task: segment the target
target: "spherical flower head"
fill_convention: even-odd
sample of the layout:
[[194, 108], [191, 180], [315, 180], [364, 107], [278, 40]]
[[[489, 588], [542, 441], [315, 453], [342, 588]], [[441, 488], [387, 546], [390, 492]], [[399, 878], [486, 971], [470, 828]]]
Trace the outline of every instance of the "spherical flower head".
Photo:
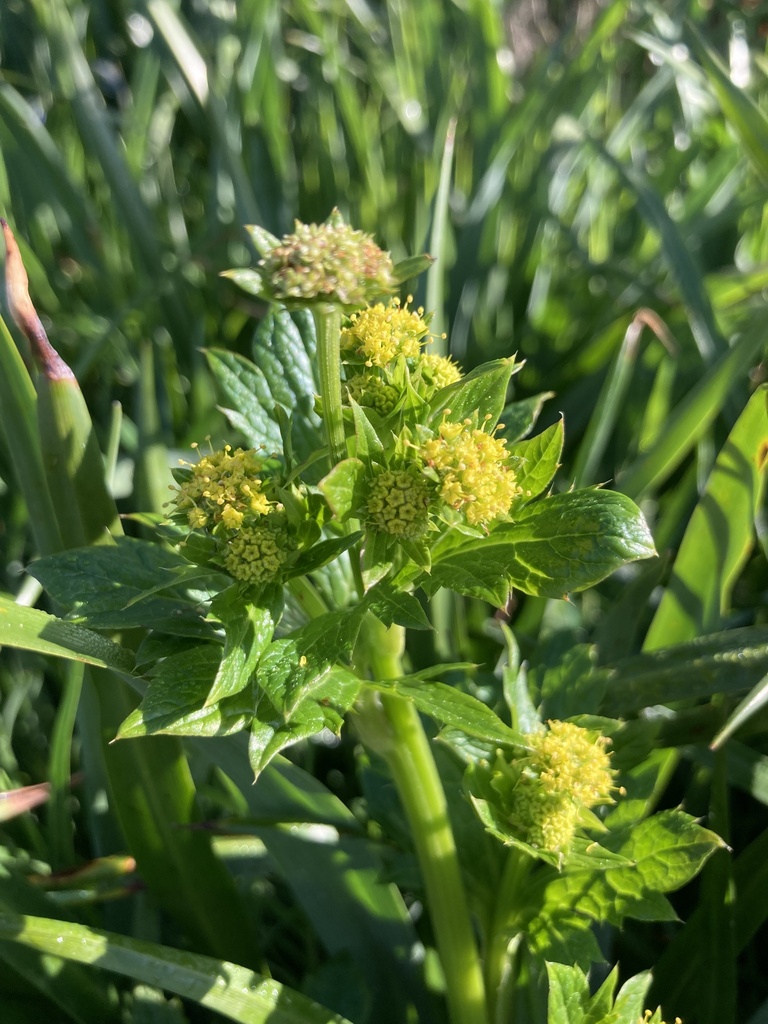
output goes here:
[[346, 224], [336, 209], [324, 224], [306, 224], [296, 221], [294, 232], [285, 236], [265, 254], [259, 265], [265, 286], [272, 298], [281, 301], [296, 301], [311, 302], [315, 300], [338, 303], [346, 307], [356, 307], [372, 301], [383, 294], [391, 294], [397, 286], [391, 256], [378, 247], [371, 236]]
[[279, 512], [275, 512], [244, 525], [227, 540], [226, 551], [223, 564], [227, 570], [235, 579], [254, 584], [264, 584], [277, 579], [294, 550], [284, 515]]
[[189, 526], [193, 528], [212, 528], [221, 523], [231, 529], [238, 528], [246, 515], [267, 514], [273, 505], [261, 491], [262, 483], [260, 475], [263, 464], [255, 450], [232, 449], [228, 444], [222, 449], [201, 457], [196, 464], [190, 464], [191, 476], [177, 487], [175, 502], [178, 509], [187, 513]]
[[523, 738], [531, 751], [524, 760], [521, 774], [512, 792], [508, 805], [510, 823], [521, 831], [529, 844], [554, 853], [563, 853], [567, 851], [578, 823], [580, 810], [611, 801], [614, 788], [610, 757], [606, 750], [607, 740], [571, 723], [551, 721], [547, 731], [527, 735]]
[[422, 535], [428, 527], [429, 512], [432, 490], [430, 483], [415, 465], [400, 469], [384, 469], [377, 472], [370, 485], [367, 504], [367, 524], [374, 529], [402, 539], [413, 539]]
[[422, 454], [427, 463], [437, 471], [441, 479], [439, 495], [451, 507], [464, 511], [467, 521], [472, 525], [482, 525], [507, 514], [513, 501], [521, 492], [514, 471], [509, 467], [505, 441], [479, 429], [472, 429], [470, 421], [459, 423], [443, 421], [438, 428], [438, 436], [426, 442], [422, 447]]
[[460, 366], [448, 357], [430, 353], [424, 353], [420, 358], [418, 366], [422, 380], [428, 385], [430, 389], [435, 391], [454, 383], [461, 379], [462, 375]]
[[401, 307], [399, 299], [393, 299], [386, 305], [378, 303], [351, 315], [349, 325], [341, 330], [341, 353], [361, 357], [367, 366], [385, 367], [399, 356], [410, 358], [418, 356], [422, 340], [428, 333], [429, 328], [424, 316], [424, 309], [410, 310], [407, 302]]
[[350, 397], [361, 406], [373, 409], [381, 415], [386, 416], [393, 411], [400, 397], [400, 392], [398, 388], [377, 374], [364, 372], [353, 376], [346, 384]]

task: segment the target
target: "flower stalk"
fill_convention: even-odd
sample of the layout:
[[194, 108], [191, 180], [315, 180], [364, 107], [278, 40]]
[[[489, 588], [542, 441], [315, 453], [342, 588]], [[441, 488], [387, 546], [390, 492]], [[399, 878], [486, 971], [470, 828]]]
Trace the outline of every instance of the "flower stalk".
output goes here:
[[[386, 759], [409, 823], [426, 891], [427, 901], [445, 979], [447, 1001], [452, 1024], [487, 1024], [484, 982], [445, 794], [430, 745], [417, 710], [411, 702], [393, 693], [380, 693], [380, 703], [369, 701], [362, 711], [362, 734]], [[363, 641], [368, 668], [374, 679], [391, 679], [403, 675], [401, 659], [404, 637], [403, 627], [395, 625], [387, 629], [377, 620], [371, 618], [364, 623]]]
[[341, 311], [338, 305], [331, 303], [321, 303], [311, 306], [317, 334], [319, 381], [323, 408], [323, 417], [331, 468], [346, 457], [345, 435], [342, 414], [341, 369], [340, 341], [341, 335]]

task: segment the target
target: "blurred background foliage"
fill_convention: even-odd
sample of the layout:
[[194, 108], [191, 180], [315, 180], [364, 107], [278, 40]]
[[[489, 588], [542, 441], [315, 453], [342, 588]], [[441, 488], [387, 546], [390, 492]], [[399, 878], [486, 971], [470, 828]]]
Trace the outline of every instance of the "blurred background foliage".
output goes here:
[[[566, 447], [557, 487], [610, 481], [642, 503], [662, 555], [678, 548], [720, 450], [752, 393], [765, 380], [768, 142], [768, 8], [757, 0], [578, 0], [287, 0], [5, 0], [0, 7], [0, 210], [16, 232], [30, 275], [31, 291], [53, 342], [80, 379], [105, 451], [117, 451], [113, 484], [123, 510], [160, 510], [179, 450], [208, 436], [229, 439], [201, 348], [209, 344], [248, 353], [262, 309], [217, 274], [255, 259], [241, 225], [256, 222], [279, 236], [300, 220], [323, 220], [334, 205], [399, 258], [428, 249], [438, 260], [415, 287], [463, 368], [516, 352], [528, 365], [515, 379], [517, 399], [553, 393], [540, 424], [566, 415]], [[632, 568], [571, 603], [524, 599], [508, 610], [519, 646], [535, 670], [556, 663], [575, 642], [596, 641], [603, 662], [640, 651], [669, 569], [669, 558], [649, 568]], [[8, 787], [47, 779], [64, 670], [6, 651], [0, 664], [0, 779]], [[766, 625], [766, 534], [759, 490], [743, 523], [722, 608], [679, 629], [657, 624], [655, 647], [718, 629]], [[66, 802], [64, 817], [19, 818], [6, 832], [32, 859], [69, 867], [121, 845], [108, 818]], [[709, 756], [688, 746], [710, 737], [730, 708], [715, 696], [666, 740], [690, 754], [674, 771], [666, 800], [705, 813], [711, 788]], [[479, 601], [452, 608], [438, 652], [478, 661], [477, 692], [493, 700], [499, 686], [493, 670], [502, 650], [497, 622]], [[734, 847], [744, 849], [765, 826], [765, 736], [759, 715], [730, 775]], [[24, 508], [11, 481], [7, 445], [0, 443], [3, 590], [24, 591], [22, 565], [35, 554]], [[287, 910], [268, 903], [284, 975], [299, 985], [300, 965], [322, 956], [303, 928], [308, 907], [296, 895]], [[297, 751], [297, 759], [345, 799], [358, 797], [349, 744]], [[647, 967], [671, 935], [638, 927], [620, 940], [629, 967]], [[732, 964], [748, 982], [740, 1019], [756, 1012], [768, 995], [748, 947]], [[708, 587], [718, 557], [707, 541], [689, 572]], [[414, 650], [413, 662], [428, 661], [432, 651]], [[698, 890], [680, 905], [687, 917]]]

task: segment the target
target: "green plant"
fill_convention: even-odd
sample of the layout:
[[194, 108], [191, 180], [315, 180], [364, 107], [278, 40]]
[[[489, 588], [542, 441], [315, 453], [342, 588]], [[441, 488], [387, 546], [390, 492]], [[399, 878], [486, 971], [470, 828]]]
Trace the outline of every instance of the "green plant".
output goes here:
[[[41, 377], [39, 438], [52, 444], [49, 467], [63, 471], [58, 491], [74, 488], [59, 518], [63, 536], [104, 542], [45, 555], [30, 569], [59, 607], [75, 617], [79, 640], [73, 644], [64, 622], [8, 609], [10, 642], [23, 647], [31, 629], [40, 643], [53, 632], [70, 656], [113, 667], [144, 695], [116, 732], [121, 747], [146, 736], [227, 736], [247, 729], [249, 761], [257, 778], [282, 750], [325, 729], [337, 734], [353, 706], [357, 731], [368, 750], [387, 764], [405, 812], [421, 873], [451, 1021], [472, 1024], [513, 1016], [517, 1000], [540, 989], [548, 960], [586, 967], [602, 957], [589, 928], [592, 921], [620, 925], [626, 916], [665, 920], [673, 911], [662, 895], [690, 879], [721, 841], [679, 810], [648, 816], [647, 798], [632, 790], [632, 752], [624, 747], [621, 723], [600, 716], [600, 687], [580, 691], [578, 715], [543, 725], [524, 689], [509, 691], [509, 723], [468, 692], [441, 680], [471, 667], [448, 664], [410, 673], [403, 660], [405, 630], [430, 628], [419, 593], [447, 591], [504, 605], [513, 586], [533, 595], [553, 597], [585, 589], [628, 561], [654, 554], [650, 535], [638, 509], [622, 495], [597, 488], [552, 495], [550, 487], [562, 446], [562, 422], [532, 440], [519, 440], [531, 427], [530, 410], [506, 401], [514, 361], [494, 360], [465, 375], [449, 359], [429, 353], [429, 317], [394, 300], [373, 302], [424, 260], [394, 266], [368, 235], [350, 229], [336, 211], [324, 225], [301, 225], [282, 241], [252, 228], [263, 256], [258, 269], [232, 275], [249, 292], [299, 308], [294, 318], [279, 306], [261, 328], [255, 363], [212, 352], [212, 367], [234, 402], [230, 415], [254, 432], [276, 431], [282, 445], [212, 451], [178, 471], [170, 521], [154, 518], [155, 529], [172, 547], [120, 535], [108, 498], [98, 505], [98, 453], [78, 439], [88, 423], [71, 373], [52, 351], [26, 291], [26, 277], [8, 227], [6, 277], [13, 315], [33, 348]], [[491, 851], [500, 884], [493, 913], [480, 929], [481, 962], [445, 790], [419, 712], [432, 717], [466, 770], [466, 787], [484, 827], [507, 846]], [[5, 915], [5, 933], [36, 947], [33, 924]], [[314, 367], [318, 368], [318, 412], [301, 406], [300, 397], [315, 392]], [[131, 646], [98, 639], [104, 630], [131, 637]], [[619, 797], [616, 811], [601, 819], [592, 810]], [[623, 765], [627, 783], [618, 785], [611, 757]], [[264, 386], [274, 395], [282, 388], [286, 405], [266, 400]], [[145, 966], [134, 975], [150, 984], [158, 977]], [[560, 695], [549, 687], [547, 707]]]

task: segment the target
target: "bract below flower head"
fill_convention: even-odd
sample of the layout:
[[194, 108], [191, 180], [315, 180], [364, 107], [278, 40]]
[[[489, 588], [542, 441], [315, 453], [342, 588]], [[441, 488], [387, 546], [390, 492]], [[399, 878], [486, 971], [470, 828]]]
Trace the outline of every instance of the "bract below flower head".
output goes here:
[[427, 463], [437, 471], [440, 477], [440, 496], [449, 506], [463, 511], [470, 525], [483, 525], [507, 514], [513, 501], [521, 492], [514, 471], [509, 467], [505, 441], [479, 429], [473, 429], [469, 421], [458, 423], [444, 420], [438, 428], [438, 436], [424, 443], [421, 452]]
[[399, 299], [393, 299], [386, 305], [379, 303], [353, 314], [347, 327], [343, 328], [341, 335], [342, 354], [360, 357], [368, 367], [385, 367], [398, 357], [413, 358], [419, 355], [422, 341], [428, 334], [429, 327], [422, 308], [414, 310], [408, 308], [408, 302], [401, 306]]
[[259, 264], [264, 289], [270, 298], [288, 303], [321, 301], [337, 303], [348, 308], [361, 306], [395, 290], [397, 283], [390, 254], [381, 250], [370, 235], [347, 225], [338, 210], [334, 210], [326, 222], [319, 224], [306, 224], [296, 221], [294, 232], [285, 236], [264, 255]]

